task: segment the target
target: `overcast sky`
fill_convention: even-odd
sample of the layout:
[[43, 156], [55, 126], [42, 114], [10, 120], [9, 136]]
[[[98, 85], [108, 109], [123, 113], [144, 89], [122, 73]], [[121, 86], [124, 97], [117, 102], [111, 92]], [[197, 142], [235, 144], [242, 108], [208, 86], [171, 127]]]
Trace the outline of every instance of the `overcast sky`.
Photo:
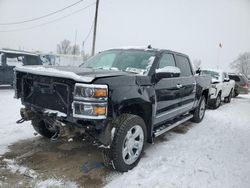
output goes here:
[[[214, 68], [219, 65], [220, 68], [229, 69], [229, 63], [233, 61], [239, 54], [250, 50], [250, 0], [100, 0], [100, 9], [98, 22], [97, 39], [97, 52], [109, 48], [123, 46], [146, 46], [150, 44], [154, 47], [174, 50], [188, 54], [192, 60], [201, 58], [203, 67], [209, 67]], [[86, 37], [91, 27], [94, 17], [94, 13], [95, 7], [93, 6], [69, 17], [56, 22], [32, 29], [28, 30], [12, 32], [1, 32], [2, 31], [28, 28], [52, 21], [88, 5], [94, 2], [94, 0], [84, 0], [80, 4], [56, 15], [37, 21], [23, 24], [8, 26], [0, 26], [0, 48], [5, 48], [24, 49], [30, 51], [37, 50], [45, 52], [56, 51], [56, 46], [62, 39], [70, 39], [74, 44], [75, 32], [77, 29], [77, 43], [81, 46], [82, 42]], [[0, 23], [20, 21], [37, 17], [57, 10], [75, 2], [78, 0], [0, 0]], [[85, 43], [85, 52], [91, 52], [92, 34]], [[223, 45], [219, 49], [219, 43]]]

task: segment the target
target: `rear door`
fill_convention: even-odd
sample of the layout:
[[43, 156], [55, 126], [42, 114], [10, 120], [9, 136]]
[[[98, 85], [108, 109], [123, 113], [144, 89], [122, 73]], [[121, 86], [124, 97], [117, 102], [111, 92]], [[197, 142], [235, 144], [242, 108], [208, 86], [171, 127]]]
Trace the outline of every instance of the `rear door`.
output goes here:
[[180, 80], [181, 78], [181, 86], [182, 84], [181, 91], [181, 97], [182, 95], [181, 104], [181, 113], [186, 112], [192, 109], [194, 105], [196, 94], [196, 81], [194, 76], [193, 71], [191, 67], [191, 64], [188, 57], [186, 56], [177, 54], [176, 56], [176, 60], [177, 66], [181, 71]]
[[[178, 86], [180, 83], [180, 78], [178, 77], [176, 78], [164, 78], [160, 80], [155, 84], [156, 100], [156, 116], [154, 124], [158, 124], [174, 117], [180, 113], [179, 108], [181, 104], [181, 90]], [[172, 66], [176, 67], [176, 64], [174, 56], [172, 53], [164, 53], [160, 59], [159, 61], [158, 68], [163, 68], [167, 66]]]

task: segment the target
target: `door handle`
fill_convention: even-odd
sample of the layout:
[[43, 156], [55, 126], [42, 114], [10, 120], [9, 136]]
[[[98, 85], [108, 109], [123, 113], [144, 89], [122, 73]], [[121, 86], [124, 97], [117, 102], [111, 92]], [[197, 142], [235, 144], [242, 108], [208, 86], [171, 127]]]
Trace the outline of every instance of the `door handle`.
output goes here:
[[177, 84], [176, 87], [180, 89], [180, 88], [184, 87], [180, 84]]

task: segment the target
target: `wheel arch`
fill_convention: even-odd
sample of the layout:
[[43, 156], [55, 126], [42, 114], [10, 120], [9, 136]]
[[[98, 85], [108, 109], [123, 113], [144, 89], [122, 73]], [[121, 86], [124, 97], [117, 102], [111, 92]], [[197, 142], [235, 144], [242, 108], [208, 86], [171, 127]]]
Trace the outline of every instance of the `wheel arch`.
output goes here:
[[152, 106], [151, 104], [147, 102], [140, 103], [136, 102], [138, 103], [129, 104], [122, 106], [119, 110], [119, 115], [124, 114], [131, 114], [136, 115], [142, 118], [146, 126], [147, 130], [147, 135], [146, 133], [147, 139], [147, 141], [150, 142], [152, 135]]
[[209, 89], [206, 89], [202, 91], [202, 96], [205, 96], [206, 100], [206, 103], [208, 101], [209, 97]]

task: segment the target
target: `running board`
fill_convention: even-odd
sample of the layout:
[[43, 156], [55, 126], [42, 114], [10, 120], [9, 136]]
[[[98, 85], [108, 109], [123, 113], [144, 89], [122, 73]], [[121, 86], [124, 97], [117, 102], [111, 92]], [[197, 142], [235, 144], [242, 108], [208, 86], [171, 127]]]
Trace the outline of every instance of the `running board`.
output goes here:
[[193, 115], [189, 115], [191, 114], [184, 116], [184, 117], [172, 124], [170, 124], [164, 125], [157, 129], [156, 129], [154, 133], [153, 132], [154, 137], [157, 137], [168, 131], [173, 128], [187, 121], [193, 117]]

